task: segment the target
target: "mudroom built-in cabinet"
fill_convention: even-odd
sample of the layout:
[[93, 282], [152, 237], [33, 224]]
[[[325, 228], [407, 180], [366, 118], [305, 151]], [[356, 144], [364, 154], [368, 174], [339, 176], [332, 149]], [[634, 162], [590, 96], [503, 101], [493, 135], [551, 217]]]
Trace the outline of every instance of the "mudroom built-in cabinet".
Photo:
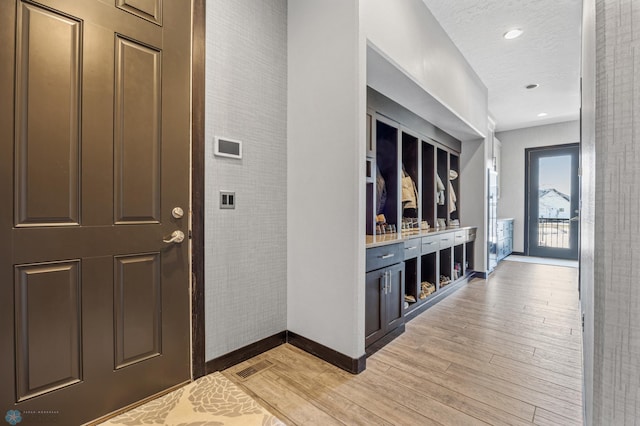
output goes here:
[[367, 113], [366, 188], [366, 262], [365, 345], [368, 353], [372, 353], [404, 330], [404, 323], [464, 284], [474, 273], [474, 247], [476, 228], [464, 223], [459, 213], [461, 203], [460, 194], [461, 182], [460, 159], [461, 143], [398, 105], [369, 89], [376, 101], [370, 103]]
[[368, 346], [403, 325], [404, 310], [403, 305], [405, 265], [402, 261], [402, 246], [399, 244], [374, 248], [367, 252], [367, 270], [365, 282], [366, 289], [365, 294], [367, 310], [365, 325], [365, 345]]
[[514, 218], [507, 218], [503, 219], [497, 219], [497, 261], [499, 262], [508, 256], [513, 252], [513, 242]]

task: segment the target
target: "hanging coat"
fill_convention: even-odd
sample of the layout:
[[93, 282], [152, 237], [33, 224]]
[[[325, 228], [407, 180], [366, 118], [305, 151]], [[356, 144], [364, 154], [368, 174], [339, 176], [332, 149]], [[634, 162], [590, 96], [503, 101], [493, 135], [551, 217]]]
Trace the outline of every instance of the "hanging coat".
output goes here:
[[417, 190], [414, 182], [410, 175], [408, 175], [403, 169], [402, 176], [402, 200], [403, 208], [408, 208], [417, 209]]
[[449, 176], [449, 180], [448, 184], [449, 188], [449, 213], [456, 211], [456, 206], [457, 198], [452, 183], [450, 182], [454, 180], [458, 177], [458, 173], [454, 170], [450, 170]]
[[436, 192], [437, 204], [440, 205], [444, 205], [445, 203], [445, 187], [439, 175], [437, 174], [436, 173], [437, 183], [436, 188]]

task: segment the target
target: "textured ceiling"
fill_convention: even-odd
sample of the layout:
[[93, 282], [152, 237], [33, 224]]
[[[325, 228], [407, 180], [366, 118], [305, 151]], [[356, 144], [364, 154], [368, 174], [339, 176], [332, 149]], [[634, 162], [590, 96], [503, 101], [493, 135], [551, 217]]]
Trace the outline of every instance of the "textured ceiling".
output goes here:
[[[422, 0], [433, 14], [487, 87], [489, 94], [489, 110], [497, 125], [499, 131], [579, 119], [580, 97], [581, 0]], [[505, 40], [502, 35], [514, 26], [523, 29], [525, 34], [514, 40]], [[527, 90], [524, 86], [535, 83], [540, 85], [537, 89]], [[548, 116], [541, 118], [536, 116], [545, 111]]]

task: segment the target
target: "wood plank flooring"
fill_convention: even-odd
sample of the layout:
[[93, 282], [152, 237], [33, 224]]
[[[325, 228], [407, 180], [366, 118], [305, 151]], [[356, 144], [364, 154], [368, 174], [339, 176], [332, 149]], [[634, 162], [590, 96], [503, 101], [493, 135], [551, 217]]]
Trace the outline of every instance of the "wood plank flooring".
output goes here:
[[[289, 425], [531, 425], [582, 425], [582, 340], [577, 288], [577, 269], [516, 262], [502, 262], [488, 280], [476, 279], [407, 324], [405, 333], [367, 359], [367, 369], [359, 375], [351, 375], [288, 344], [281, 346], [222, 372], [225, 376], [242, 388]], [[272, 363], [269, 367], [243, 380], [234, 373], [265, 359]]]

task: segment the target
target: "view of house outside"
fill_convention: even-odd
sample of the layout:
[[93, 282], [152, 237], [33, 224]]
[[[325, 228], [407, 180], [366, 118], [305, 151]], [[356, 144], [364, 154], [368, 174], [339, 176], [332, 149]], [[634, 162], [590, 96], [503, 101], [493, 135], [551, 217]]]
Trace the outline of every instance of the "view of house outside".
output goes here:
[[538, 203], [538, 245], [542, 247], [563, 248], [569, 248], [570, 241], [571, 193], [571, 155], [564, 156], [544, 157], [539, 159], [539, 179], [538, 186], [539, 190]]

